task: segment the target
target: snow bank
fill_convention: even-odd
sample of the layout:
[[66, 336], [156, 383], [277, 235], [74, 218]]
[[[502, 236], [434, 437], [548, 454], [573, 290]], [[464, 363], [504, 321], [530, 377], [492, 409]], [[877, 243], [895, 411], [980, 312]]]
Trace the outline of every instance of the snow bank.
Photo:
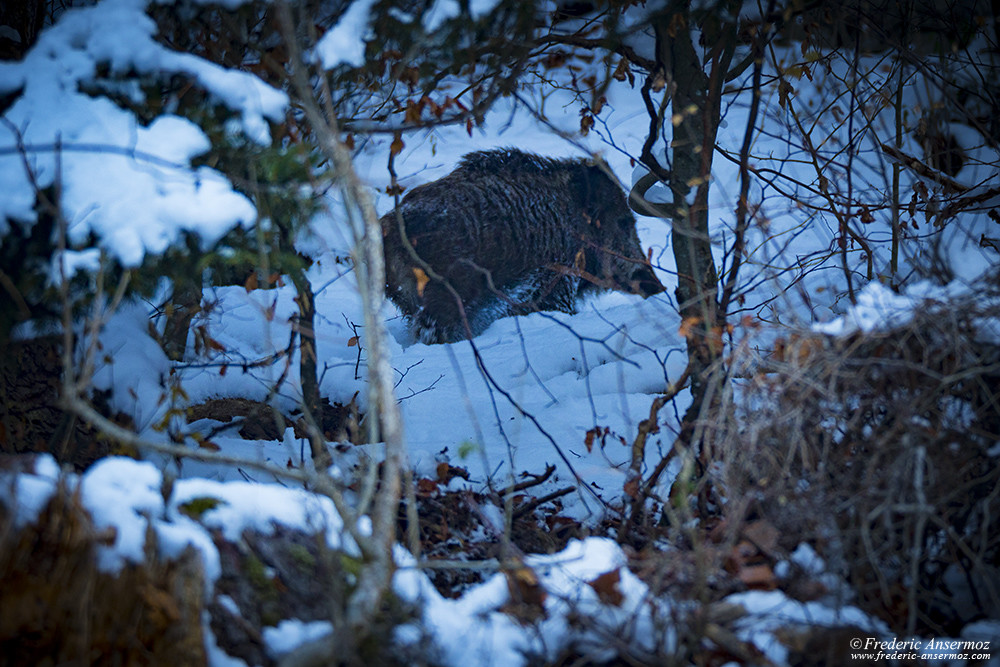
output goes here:
[[[506, 575], [498, 573], [454, 600], [442, 598], [423, 574], [411, 569], [401, 569], [395, 577], [395, 590], [403, 599], [420, 604], [423, 614], [421, 627], [405, 626], [398, 631], [397, 639], [406, 643], [428, 638], [440, 652], [439, 659], [446, 665], [518, 666], [532, 664], [531, 656], [553, 659], [562, 651], [571, 647], [588, 655], [598, 662], [614, 658], [615, 650], [609, 648], [608, 638], [613, 637], [639, 650], [671, 651], [677, 638], [669, 618], [673, 605], [665, 600], [651, 599], [649, 589], [627, 569], [625, 556], [616, 543], [606, 537], [571, 541], [562, 552], [548, 556], [525, 557], [525, 564], [532, 568], [546, 594], [544, 605], [545, 616], [535, 624], [522, 622], [500, 609], [511, 600]], [[612, 588], [622, 597], [609, 601], [602, 601], [593, 583], [599, 576], [617, 573], [619, 580]], [[403, 567], [413, 560], [406, 551], [397, 550], [397, 559]], [[588, 619], [580, 624], [573, 618]]]
[[[656, 596], [628, 569], [626, 556], [612, 539], [594, 537], [571, 541], [560, 553], [524, 557], [543, 594], [532, 602], [538, 615], [530, 621], [511, 610], [511, 588], [505, 573], [495, 573], [454, 600], [442, 597], [403, 547], [394, 548], [398, 568], [392, 584], [396, 595], [421, 609], [419, 618], [396, 629], [394, 640], [402, 647], [426, 650], [439, 665], [516, 667], [531, 664], [534, 658], [551, 660], [570, 648], [598, 662], [614, 658], [616, 643], [625, 643], [638, 655], [669, 655], [677, 645], [676, 621], [694, 609], [667, 596]], [[177, 480], [165, 501], [161, 473], [152, 464], [123, 458], [109, 458], [99, 462], [81, 476], [67, 475], [63, 478], [70, 490], [80, 488], [83, 505], [99, 528], [113, 528], [118, 536], [113, 544], [101, 548], [99, 565], [114, 572], [124, 563], [142, 561], [147, 528], [156, 535], [162, 557], [177, 557], [188, 544], [200, 551], [206, 570], [209, 595], [219, 574], [219, 557], [209, 531], [219, 530], [227, 540], [238, 540], [244, 529], [270, 533], [276, 524], [311, 534], [324, 532], [331, 547], [341, 546], [340, 521], [328, 499], [303, 490], [271, 484], [223, 483], [199, 479]], [[724, 602], [744, 607], [745, 615], [732, 626], [739, 639], [755, 644], [774, 665], [787, 665], [788, 649], [776, 638], [779, 630], [792, 627], [851, 627], [883, 637], [891, 637], [887, 625], [854, 607], [795, 601], [779, 591], [751, 591], [728, 596]], [[3, 474], [0, 484], [17, 486], [16, 520], [20, 526], [32, 521], [54, 492], [58, 477], [52, 457], [38, 456], [32, 471]], [[262, 631], [271, 656], [281, 656], [332, 631], [329, 621], [289, 619]], [[962, 637], [995, 637], [996, 623], [970, 624]], [[792, 558], [817, 574], [822, 565], [813, 553], [800, 549]], [[215, 665], [231, 660], [217, 648], [206, 619], [207, 643]], [[233, 601], [223, 596], [220, 603], [231, 608]], [[193, 510], [200, 499], [201, 512]]]
[[[648, 588], [627, 569], [625, 553], [610, 539], [592, 538], [571, 542], [559, 554], [526, 557], [525, 564], [538, 575], [538, 583], [545, 592], [544, 615], [537, 623], [523, 623], [501, 609], [511, 600], [505, 574], [496, 574], [453, 601], [440, 596], [424, 573], [414, 568], [413, 556], [398, 546], [395, 553], [398, 566], [393, 588], [402, 599], [421, 606], [422, 616], [417, 624], [400, 627], [397, 638], [403, 644], [430, 638], [431, 648], [447, 665], [529, 665], [529, 653], [552, 658], [571, 646], [599, 659], [611, 658], [606, 638], [612, 636], [646, 650], [670, 650], [676, 640], [670, 621], [671, 602], [652, 599]], [[104, 571], [117, 572], [123, 564], [143, 562], [147, 529], [154, 531], [163, 557], [177, 557], [188, 544], [201, 552], [210, 593], [219, 573], [219, 557], [209, 531], [219, 530], [227, 540], [238, 541], [244, 529], [269, 534], [277, 524], [308, 533], [324, 532], [331, 547], [345, 545], [341, 535], [342, 524], [329, 499], [300, 489], [243, 482], [216, 482], [200, 479], [177, 480], [165, 500], [162, 474], [150, 463], [115, 457], [101, 460], [81, 476], [68, 474], [63, 478], [70, 490], [79, 488], [84, 509], [90, 513], [97, 528], [115, 530], [115, 543], [99, 547], [99, 565]], [[51, 456], [36, 457], [34, 470], [0, 479], [0, 483], [17, 485], [17, 524], [31, 523], [55, 491], [58, 474]], [[266, 628], [264, 637], [271, 653], [277, 657], [332, 630], [328, 621], [307, 622], [289, 619], [272, 628]], [[616, 580], [598, 586], [594, 580], [611, 573]], [[589, 623], [577, 624], [574, 618], [590, 618]], [[211, 654], [219, 651], [210, 636]]]

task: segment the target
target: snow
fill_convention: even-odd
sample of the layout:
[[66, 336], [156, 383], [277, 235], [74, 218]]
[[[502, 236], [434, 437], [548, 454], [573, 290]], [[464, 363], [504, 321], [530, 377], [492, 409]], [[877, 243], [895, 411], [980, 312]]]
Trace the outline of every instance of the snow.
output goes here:
[[89, 273], [96, 272], [100, 266], [101, 254], [98, 249], [92, 248], [80, 251], [68, 250], [53, 255], [52, 264], [49, 270], [50, 284], [60, 284], [64, 276], [66, 280], [70, 280], [80, 271]]
[[811, 546], [805, 543], [800, 543], [789, 557], [790, 561], [796, 564], [805, 572], [812, 575], [820, 575], [826, 568], [825, 562], [819, 556]]
[[[680, 376], [688, 362], [677, 310], [669, 291], [648, 299], [613, 292], [589, 298], [575, 315], [544, 313], [499, 320], [473, 342], [429, 346], [417, 342], [391, 303], [384, 310], [409, 454], [418, 475], [431, 476], [441, 460], [469, 469], [471, 480], [452, 479], [450, 490], [506, 486], [524, 471], [538, 474], [550, 463], [558, 470], [538, 494], [569, 486], [584, 489], [562, 498], [564, 514], [595, 524], [621, 503], [635, 434], [656, 395]], [[79, 92], [105, 63], [113, 73], [185, 73], [241, 117], [232, 125], [255, 142], [269, 143], [268, 121], [283, 118], [288, 98], [251, 75], [225, 69], [158, 44], [143, 0], [105, 0], [94, 7], [69, 10], [21, 63], [0, 63], [0, 93], [24, 89], [0, 123], [0, 240], [5, 218], [27, 226], [35, 220], [33, 176], [40, 188], [61, 183], [70, 244], [81, 244], [93, 233], [103, 249], [130, 267], [170, 247], [184, 230], [197, 232], [206, 245], [257, 217], [254, 208], [218, 171], [189, 164], [209, 147], [207, 135], [190, 120], [164, 113], [148, 125], [107, 97]], [[423, 620], [397, 629], [396, 640], [413, 644], [429, 637], [442, 665], [529, 665], [529, 652], [551, 658], [568, 645], [605, 660], [608, 634], [651, 650], [675, 645], [671, 615], [683, 610], [670, 596], [656, 596], [626, 568], [626, 556], [612, 540], [593, 537], [570, 542], [560, 554], [525, 557], [547, 592], [545, 620], [525, 626], [500, 609], [510, 598], [504, 574], [494, 574], [453, 601], [442, 597], [404, 549], [396, 547], [395, 593], [422, 606]], [[296, 308], [294, 288], [288, 285], [264, 291], [221, 285], [204, 291], [209, 308], [197, 321], [222, 348], [172, 363], [147, 333], [154, 316], [147, 302], [121, 305], [104, 328], [93, 387], [112, 390], [111, 408], [131, 416], [141, 437], [165, 443], [164, 424], [176, 431], [190, 428], [171, 413], [214, 397], [238, 397], [269, 402], [287, 413], [300, 403], [298, 351], [284, 357]], [[115, 529], [115, 542], [99, 549], [100, 566], [110, 571], [143, 559], [147, 531], [153, 529], [162, 555], [175, 556], [191, 545], [202, 555], [209, 589], [221, 570], [210, 530], [236, 541], [245, 529], [271, 533], [276, 525], [324, 534], [330, 546], [353, 549], [330, 499], [277, 483], [265, 472], [248, 481], [235, 467], [151, 456], [149, 462], [105, 458], [80, 477], [65, 475], [99, 528]], [[903, 323], [929, 301], [946, 303], [962, 295], [989, 264], [990, 255], [968, 244], [989, 222], [980, 215], [939, 247], [956, 269], [956, 282], [942, 287], [924, 281], [895, 292], [876, 280], [857, 286], [857, 304], [844, 305], [829, 286], [842, 276], [832, 253], [837, 231], [828, 218], [769, 205], [747, 240], [751, 252], [742, 281], [750, 310], [759, 306], [788, 319], [821, 320], [812, 329], [833, 336], [886, 331]], [[517, 144], [546, 155], [579, 157], [585, 149], [601, 154], [623, 183], [634, 183], [646, 172], [633, 164], [647, 126], [639, 96], [624, 83], [609, 88], [607, 105], [592, 133], [574, 145], [544, 127], [513, 98], [502, 98], [483, 128], [445, 127], [410, 137], [395, 163], [407, 189], [447, 174], [465, 152]], [[309, 238], [296, 241], [315, 261], [308, 275], [317, 292], [316, 340], [323, 396], [367, 412], [365, 331], [355, 279], [336, 258], [350, 253], [335, 194]], [[855, 608], [792, 600], [779, 592], [753, 591], [726, 597], [749, 612], [738, 631], [776, 664], [785, 664], [788, 655], [773, 633], [786, 625], [852, 625], [884, 635], [887, 627]], [[324, 68], [362, 63], [374, 0], [354, 1], [313, 51]], [[0, 492], [17, 500], [17, 526], [34, 521], [61, 482], [54, 459], [40, 455], [29, 472], [0, 474]], [[221, 451], [259, 463], [309, 465], [307, 445], [288, 428], [279, 441], [247, 441], [228, 431], [212, 438]], [[711, 227], [718, 260], [731, 231], [737, 167], [719, 157], [714, 178]], [[329, 623], [290, 620], [263, 632], [273, 657], [330, 632]], [[668, 230], [662, 221], [639, 218], [639, 234], [666, 286], [676, 283]], [[660, 413], [661, 433], [650, 435], [643, 467], [648, 471], [669, 451], [690, 396], [684, 391]], [[374, 137], [357, 156], [357, 170], [377, 194], [390, 183], [384, 166], [390, 138]], [[578, 131], [573, 97], [559, 90], [542, 100], [528, 87], [523, 92], [559, 130]], [[794, 565], [823, 582], [836, 579], [812, 548], [803, 543], [774, 570], [783, 577]], [[50, 277], [97, 269], [99, 251], [70, 249], [52, 265]], [[432, 32], [464, 10], [456, 0], [436, 0], [423, 17], [423, 29]], [[618, 570], [621, 605], [604, 604], [587, 581]], [[719, 145], [740, 146], [745, 109], [731, 107]], [[347, 471], [359, 457], [380, 458], [376, 444], [337, 454], [336, 465]], [[794, 151], [778, 140], [754, 151], [780, 161]], [[209, 499], [214, 505], [194, 520], [181, 511], [188, 502]], [[467, 5], [472, 18], [486, 17], [496, 1], [475, 0]], [[594, 427], [610, 429], [610, 437], [588, 449], [585, 434]], [[244, 664], [222, 653], [207, 632], [213, 664]], [[996, 623], [966, 627], [971, 636], [997, 636]], [[503, 523], [499, 509], [489, 504], [482, 511], [497, 528]], [[586, 630], [571, 621], [580, 612], [595, 619]], [[207, 420], [189, 426], [205, 434], [219, 423]], [[392, 208], [391, 198], [376, 194], [380, 213]], [[875, 171], [861, 165], [857, 172], [877, 185]], [[164, 478], [178, 475], [165, 499]], [[26, 145], [29, 174], [16, 147]], [[658, 202], [667, 192], [649, 191], [647, 198]], [[962, 178], [982, 178], [969, 166]], [[810, 299], [798, 302], [792, 284]]]
[[[584, 446], [586, 431], [598, 425], [630, 439], [639, 421], [646, 418], [653, 395], [682, 373], [686, 360], [667, 297], [642, 298], [608, 293], [584, 303], [578, 316], [546, 312], [497, 322], [476, 340], [477, 347], [496, 384], [512, 398], [508, 400], [479, 373], [469, 343], [427, 346], [416, 342], [399, 317], [389, 320], [391, 352], [408, 440], [410, 461], [421, 475], [431, 475], [441, 460], [469, 468], [473, 481], [452, 483], [479, 490], [487, 480], [503, 486], [524, 469], [538, 474], [550, 463], [559, 467], [553, 486], [572, 483], [573, 473], [562, 460], [565, 455], [577, 473], [603, 490], [608, 501], [620, 495], [631, 450], [614, 438], [589, 453]], [[116, 393], [114, 408], [133, 416], [148, 437], [158, 437], [148, 429], [172, 403], [164, 398], [156, 415], [147, 414], [160, 397], [177, 395], [160, 381], [169, 375], [193, 406], [213, 397], [238, 396], [265, 401], [279, 379], [274, 404], [288, 412], [299, 403], [297, 354], [263, 367], [243, 369], [239, 365], [265, 358], [288, 345], [295, 291], [288, 287], [247, 292], [243, 287], [220, 287], [206, 292], [205, 299], [215, 304], [204, 321], [214, 339], [226, 349], [205, 360], [230, 364], [223, 375], [218, 364], [171, 364], [143, 333], [147, 320], [142, 307], [124, 308], [104, 336], [104, 348], [114, 352], [100, 363], [97, 386], [129, 387]], [[317, 296], [317, 347], [322, 373], [321, 393], [332, 401], [347, 404], [355, 395], [361, 411], [366, 412], [364, 330], [360, 349], [347, 343], [355, 334], [349, 323], [362, 321], [353, 274], [333, 282]], [[304, 443], [288, 435], [282, 443], [255, 443], [224, 435], [213, 440], [226, 453], [275, 462], [298, 461]], [[589, 516], [601, 505], [589, 493], [563, 499], [572, 515]], [[188, 461], [183, 475], [208, 474], [236, 480], [236, 472]], [[312, 285], [321, 285], [343, 268], [330, 263], [313, 267]], [[652, 466], [672, 442], [667, 436], [651, 438], [647, 461]], [[538, 426], [521, 416], [521, 410], [536, 416]], [[684, 410], [686, 393], [678, 399], [677, 410]]]
[[[231, 656], [218, 646], [215, 636], [212, 632], [205, 632], [205, 640], [208, 663], [209, 667], [247, 667], [247, 663], [240, 659]], [[204, 627], [209, 627], [209, 615], [205, 610], [202, 622]]]
[[1000, 642], [1000, 620], [980, 620], [969, 624], [964, 627], [961, 632], [962, 639], [973, 641], [990, 641], [994, 657], [990, 664], [992, 664], [1000, 662], [1000, 655], [997, 651], [997, 647]]
[[812, 581], [818, 582], [826, 589], [827, 593], [821, 600], [824, 604], [835, 605], [852, 600], [855, 596], [853, 589], [845, 582], [843, 578], [830, 569], [824, 559], [818, 555], [811, 545], [803, 542], [798, 544], [786, 560], [779, 560], [774, 567], [774, 574], [780, 579], [787, 579], [797, 573], [793, 571], [793, 566]]
[[[528, 556], [524, 563], [535, 571], [547, 595], [545, 602], [546, 617], [537, 629], [520, 623], [500, 609], [510, 598], [504, 574], [496, 574], [453, 601], [440, 596], [425, 574], [413, 568], [413, 557], [399, 546], [395, 551], [399, 567], [394, 580], [394, 591], [405, 600], [421, 604], [423, 611], [421, 632], [428, 634], [446, 666], [474, 664], [515, 666], [531, 664], [524, 652], [534, 652], [553, 657], [570, 645], [598, 656], [605, 650], [604, 635], [621, 636], [645, 648], [670, 647], [676, 638], [664, 620], [671, 608], [665, 603], [652, 601], [647, 587], [626, 568], [626, 557], [618, 545], [606, 537], [571, 541], [562, 552], [547, 556]], [[97, 463], [81, 476], [66, 475], [64, 480], [71, 492], [78, 484], [84, 509], [90, 513], [98, 529], [112, 529], [117, 536], [113, 544], [99, 549], [99, 566], [106, 571], [116, 572], [125, 562], [143, 562], [147, 529], [154, 531], [163, 556], [176, 557], [188, 544], [198, 550], [206, 564], [208, 591], [219, 574], [218, 555], [209, 531], [220, 530], [226, 539], [237, 542], [245, 529], [269, 533], [277, 523], [309, 534], [324, 532], [332, 547], [340, 545], [340, 524], [328, 498], [280, 485], [186, 479], [177, 480], [169, 497], [164, 501], [161, 472], [150, 463], [112, 456]], [[328, 621], [304, 622], [290, 619], [263, 631], [270, 654], [280, 657], [303, 643], [327, 635], [332, 629]], [[35, 472], [18, 476], [19, 480], [48, 480], [48, 492], [37, 492], [31, 484], [25, 484], [26, 502], [19, 503], [17, 519], [22, 523], [32, 521], [54, 490], [52, 458], [41, 455], [36, 461]], [[615, 570], [621, 577], [616, 589], [623, 596], [620, 604], [603, 603], [588, 582]], [[182, 513], [181, 508], [192, 500], [208, 498], [218, 502], [194, 520]], [[595, 622], [584, 630], [569, 621], [573, 613], [593, 615]], [[414, 629], [402, 629], [400, 637], [414, 636]], [[209, 638], [210, 654], [217, 656], [214, 640]]]
[[[400, 569], [395, 578], [395, 590], [403, 599], [420, 603], [424, 613], [421, 630], [428, 635], [439, 652], [442, 665], [518, 666], [532, 664], [531, 653], [553, 659], [564, 649], [571, 646], [599, 660], [609, 659], [606, 636], [614, 636], [639, 648], [652, 650], [655, 646], [668, 651], [676, 640], [672, 627], [664, 622], [670, 612], [668, 604], [650, 600], [648, 588], [625, 567], [625, 556], [617, 544], [605, 537], [570, 541], [562, 552], [548, 556], [530, 556], [524, 562], [537, 574], [540, 584], [548, 594], [544, 602], [546, 617], [535, 627], [523, 624], [499, 610], [510, 598], [505, 574], [496, 574], [455, 600], [442, 598], [423, 575], [411, 569]], [[599, 576], [617, 570], [621, 578], [616, 589], [624, 596], [619, 606], [601, 602], [595, 590], [588, 584]], [[575, 613], [593, 619], [594, 624], [583, 630], [569, 620]], [[421, 635], [411, 627], [404, 627], [397, 639], [416, 639]], [[405, 552], [401, 552], [401, 567], [413, 559]]]
[[878, 282], [869, 283], [857, 294], [857, 303], [849, 307], [845, 315], [825, 323], [817, 323], [812, 326], [814, 331], [833, 336], [845, 336], [858, 332], [869, 333], [889, 330], [904, 324], [910, 320], [914, 311], [926, 306], [928, 302], [947, 303], [967, 292], [967, 287], [957, 281], [941, 288], [925, 281], [911, 286], [902, 294], [898, 294]]
[[269, 655], [273, 658], [279, 658], [301, 645], [321, 638], [333, 632], [333, 625], [327, 621], [320, 621], [304, 622], [297, 619], [282, 620], [276, 627], [267, 627], [263, 629], [263, 638], [268, 650]]
[[342, 522], [330, 499], [296, 488], [240, 481], [221, 482], [195, 478], [176, 481], [167, 516], [178, 517], [184, 504], [199, 499], [213, 499], [217, 504], [200, 516], [200, 522], [207, 527], [219, 529], [227, 540], [236, 541], [244, 531], [250, 530], [264, 534], [272, 534], [275, 524], [306, 532], [325, 532], [331, 547], [341, 547]]
[[141, 434], [153, 433], [171, 407], [172, 393], [166, 383], [170, 373], [170, 363], [162, 349], [148, 334], [149, 316], [148, 305], [132, 302], [124, 305], [116, 312], [103, 333], [101, 341], [104, 354], [98, 362], [91, 384], [98, 390], [114, 390], [108, 405], [114, 410], [129, 415]]
[[424, 14], [423, 21], [423, 26], [426, 32], [431, 32], [437, 29], [446, 21], [460, 15], [461, 11], [461, 6], [457, 0], [434, 0], [429, 10]]
[[[523, 624], [501, 610], [510, 595], [505, 575], [497, 573], [453, 600], [442, 598], [424, 573], [413, 568], [413, 557], [399, 546], [395, 552], [399, 568], [394, 579], [394, 591], [404, 600], [420, 604], [423, 614], [420, 627], [402, 626], [396, 638], [402, 642], [430, 639], [443, 665], [528, 665], [531, 653], [551, 659], [570, 646], [598, 660], [611, 658], [605, 637], [613, 636], [639, 649], [670, 651], [677, 639], [670, 620], [677, 611], [666, 600], [651, 597], [648, 587], [627, 569], [625, 554], [612, 539], [593, 537], [572, 541], [558, 554], [525, 557], [545, 592], [545, 617], [535, 626]], [[163, 555], [176, 557], [184, 546], [193, 545], [202, 555], [210, 585], [219, 574], [218, 555], [208, 531], [218, 528], [228, 540], [237, 540], [245, 529], [270, 532], [276, 524], [311, 533], [324, 531], [331, 546], [339, 544], [339, 522], [327, 498], [274, 484], [178, 479], [168, 500], [163, 501], [161, 472], [150, 463], [110, 457], [95, 464], [78, 481], [73, 474], [64, 479], [71, 491], [78, 482], [84, 507], [94, 518], [95, 527], [115, 529], [115, 544], [99, 549], [99, 567], [114, 572], [126, 562], [142, 562], [147, 528], [154, 530]], [[728, 596], [724, 601], [744, 607], [749, 615], [737, 624], [737, 635], [753, 643], [777, 664], [785, 664], [786, 650], [773, 636], [773, 630], [793, 624], [830, 627], [848, 625], [887, 636], [885, 625], [853, 607], [829, 607], [817, 602], [801, 603], [778, 592], [753, 591]], [[292, 619], [262, 631], [270, 653], [277, 657], [332, 631], [328, 621], [304, 622]], [[53, 460], [43, 455], [36, 460], [34, 473], [20, 475], [18, 480], [48, 481], [47, 492], [39, 492], [30, 484], [24, 484], [17, 517], [20, 523], [31, 521], [55, 489]], [[609, 573], [618, 572], [621, 603], [603, 602], [589, 582]], [[193, 521], [179, 510], [190, 501], [209, 497], [220, 502]], [[991, 625], [971, 627], [965, 636], [978, 638], [996, 629]], [[815, 565], [815, 559], [799, 552], [793, 559]], [[581, 616], [593, 620], [581, 626], [569, 619]], [[227, 657], [219, 653], [213, 664], [222, 664]], [[217, 655], [212, 638], [208, 638], [212, 655]]]
[[[461, 15], [463, 5], [457, 0], [435, 0], [423, 17], [423, 28], [428, 33], [436, 30], [447, 21]], [[499, 0], [470, 0], [469, 5], [469, 13], [472, 19], [477, 20], [489, 14], [499, 4]]]
[[0, 471], [0, 488], [7, 497], [15, 500], [16, 506], [14, 513], [15, 527], [19, 528], [35, 521], [58, 488], [59, 478], [59, 466], [50, 454], [43, 454], [34, 459], [33, 471], [16, 474]]
[[855, 627], [862, 631], [887, 636], [891, 634], [885, 623], [852, 606], [830, 606], [817, 602], [802, 602], [789, 598], [780, 591], [749, 591], [728, 596], [723, 601], [744, 607], [749, 615], [737, 622], [736, 634], [743, 640], [753, 643], [773, 663], [779, 665], [788, 664], [787, 648], [772, 633], [778, 629], [796, 625], [807, 627]]
[[[154, 40], [155, 24], [144, 14], [144, 0], [108, 0], [91, 7], [68, 10], [57, 24], [43, 32], [37, 44], [20, 63], [4, 63], [0, 69], [0, 86], [5, 92], [24, 87], [16, 101], [3, 115], [0, 138], [0, 220], [16, 220], [27, 226], [34, 221], [35, 188], [46, 188], [58, 182], [63, 190], [61, 206], [71, 244], [82, 244], [95, 233], [102, 247], [127, 266], [137, 266], [147, 254], [160, 254], [186, 230], [197, 232], [205, 244], [211, 244], [236, 225], [251, 224], [257, 215], [250, 201], [234, 190], [222, 174], [206, 167], [190, 169], [190, 161], [209, 148], [208, 138], [192, 121], [165, 113], [145, 127], [132, 112], [117, 106], [109, 98], [85, 93], [80, 88], [98, 81], [98, 68], [106, 64], [112, 75], [129, 72], [189, 75], [223, 104], [241, 114], [244, 132], [257, 143], [269, 143], [267, 120], [281, 120], [288, 98], [250, 74], [228, 70], [188, 54], [173, 52]], [[8, 223], [0, 221], [0, 240], [6, 232]]]
[[162, 512], [163, 500], [160, 490], [162, 479], [160, 471], [152, 464], [114, 457], [110, 457], [96, 462], [80, 482], [83, 506], [91, 513], [95, 525], [98, 529], [115, 528], [116, 538], [113, 546], [98, 548], [99, 567], [107, 571], [116, 571], [127, 561], [137, 563], [143, 560], [146, 529], [150, 518]]
[[316, 57], [325, 69], [331, 69], [341, 64], [346, 64], [359, 67], [365, 63], [365, 39], [370, 37], [370, 12], [376, 0], [356, 0], [349, 5], [334, 27], [321, 37], [315, 47]]

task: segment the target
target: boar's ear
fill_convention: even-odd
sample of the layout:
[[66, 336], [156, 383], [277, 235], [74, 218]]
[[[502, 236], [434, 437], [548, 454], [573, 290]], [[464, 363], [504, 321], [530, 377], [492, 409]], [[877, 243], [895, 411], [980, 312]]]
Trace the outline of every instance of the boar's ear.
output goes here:
[[605, 163], [587, 159], [589, 160], [582, 160], [574, 175], [579, 201], [585, 205], [598, 203], [603, 199], [614, 196], [617, 187], [613, 179], [609, 176], [608, 169]]

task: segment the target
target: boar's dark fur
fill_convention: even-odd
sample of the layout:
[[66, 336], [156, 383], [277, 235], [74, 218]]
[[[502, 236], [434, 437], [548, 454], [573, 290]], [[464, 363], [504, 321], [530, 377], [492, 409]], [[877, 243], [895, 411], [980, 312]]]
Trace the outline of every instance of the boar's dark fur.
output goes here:
[[[468, 153], [455, 171], [441, 179], [415, 188], [404, 197], [398, 208], [382, 218], [387, 277], [387, 294], [409, 318], [420, 340], [427, 343], [450, 342], [478, 335], [498, 318], [545, 309], [574, 313], [577, 301], [589, 292], [608, 288], [648, 296], [664, 290], [645, 258], [635, 228], [636, 221], [620, 188], [601, 167], [582, 159], [550, 159], [511, 149]], [[401, 221], [411, 248], [420, 259], [415, 259], [400, 236]]]

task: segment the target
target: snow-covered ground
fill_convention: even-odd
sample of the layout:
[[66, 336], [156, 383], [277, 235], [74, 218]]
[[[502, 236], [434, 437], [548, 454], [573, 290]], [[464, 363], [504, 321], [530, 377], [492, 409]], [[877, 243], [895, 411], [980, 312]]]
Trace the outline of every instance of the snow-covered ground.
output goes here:
[[[498, 321], [474, 341], [450, 345], [418, 344], [391, 303], [384, 310], [410, 462], [420, 476], [431, 476], [441, 460], [468, 469], [470, 479], [452, 479], [449, 489], [507, 487], [523, 472], [539, 474], [551, 463], [558, 471], [538, 493], [574, 485], [576, 492], [562, 498], [565, 514], [595, 524], [621, 502], [636, 429], [655, 397], [681, 376], [687, 361], [676, 305], [669, 229], [663, 220], [639, 218], [639, 235], [668, 291], [649, 299], [609, 292], [582, 303], [578, 314], [540, 313]], [[94, 8], [69, 11], [21, 64], [0, 63], [0, 94], [24, 88], [0, 127], [0, 145], [67, 146], [30, 152], [30, 164], [40, 187], [62, 182], [71, 241], [93, 234], [127, 266], [163, 250], [188, 228], [211, 242], [236, 225], [253, 223], [254, 208], [214, 170], [184, 168], [208, 143], [192, 122], [168, 114], [146, 127], [106, 98], [79, 93], [76, 83], [96, 76], [98, 62], [110, 62], [113, 71], [184, 72], [243, 115], [242, 130], [255, 141], [268, 142], [265, 118], [281, 118], [286, 97], [256, 80], [171, 51], [154, 41], [142, 0], [106, 0]], [[572, 644], [601, 657], [602, 633], [613, 633], [651, 649], [671, 646], [676, 637], [669, 621], [678, 603], [651, 593], [627, 568], [625, 553], [610, 539], [573, 540], [561, 554], [528, 557], [550, 595], [541, 627], [526, 627], [500, 611], [508, 593], [502, 574], [494, 575], [454, 600], [443, 599], [403, 550], [397, 551], [396, 593], [424, 609], [423, 625], [398, 629], [401, 643], [430, 637], [443, 665], [519, 665], [528, 653], [552, 656]], [[269, 398], [285, 412], [299, 405], [297, 356], [245, 369], [287, 345], [295, 305], [292, 287], [248, 291], [242, 286], [215, 286], [203, 293], [211, 307], [200, 321], [221, 349], [171, 362], [147, 334], [152, 310], [143, 302], [125, 303], [106, 322], [94, 387], [112, 390], [111, 407], [132, 417], [143, 438], [166, 441], [158, 426], [168, 411], [219, 397]], [[237, 467], [153, 457], [145, 463], [109, 458], [73, 480], [99, 527], [115, 526], [118, 539], [102, 551], [101, 566], [113, 570], [126, 560], [140, 560], [146, 527], [153, 526], [166, 557], [191, 544], [202, 554], [210, 584], [219, 574], [218, 555], [206, 529], [215, 527], [237, 536], [245, 526], [267, 531], [274, 523], [311, 531], [322, 525], [331, 546], [345, 546], [339, 517], [328, 499], [277, 484], [266, 472], [249, 482]], [[750, 231], [751, 256], [741, 278], [749, 313], [766, 302], [768, 315], [836, 335], [898, 324], [921, 298], [948, 299], [989, 264], [988, 252], [957, 233], [943, 249], [966, 282], [943, 289], [917, 285], [909, 296], [894, 294], [876, 282], [860, 290], [857, 308], [838, 306], [840, 271], [829, 220], [787, 204], [767, 209], [767, 224]], [[648, 121], [638, 91], [624, 82], [613, 82], [600, 122], [586, 138], [562, 139], [514, 98], [502, 98], [484, 124], [467, 136], [465, 127], [444, 127], [408, 136], [395, 165], [407, 188], [442, 177], [469, 151], [509, 145], [550, 156], [580, 156], [583, 148], [603, 156], [626, 187], [643, 174], [631, 161], [640, 151]], [[323, 397], [367, 411], [364, 321], [354, 276], [339, 259], [351, 253], [336, 194], [301, 244], [316, 260], [308, 275], [316, 293], [316, 342]], [[790, 624], [855, 627], [885, 637], [886, 625], [853, 607], [797, 602], [774, 590], [728, 597], [748, 613], [738, 633], [778, 665], [788, 660], [773, 632]], [[212, 439], [222, 453], [275, 464], [301, 463], [308, 446], [288, 428], [281, 441], [248, 441], [226, 431]], [[15, 151], [0, 153], [0, 217], [31, 221], [35, 191]], [[739, 181], [735, 164], [717, 157], [713, 188], [713, 230], [720, 262], [730, 238]], [[54, 490], [59, 471], [51, 459], [40, 456], [33, 472], [10, 479], [21, 522], [30, 521]], [[385, 165], [390, 139], [370, 139], [356, 157], [356, 170], [372, 188], [380, 214], [392, 208]], [[684, 391], [660, 413], [660, 430], [647, 444], [645, 470], [653, 468], [670, 449], [689, 398]], [[328, 631], [327, 626], [287, 622], [265, 632], [275, 656]], [[553, 92], [545, 101], [546, 121], [572, 133], [579, 127], [578, 107], [567, 93]], [[621, 604], [603, 603], [587, 582], [614, 570], [620, 571]], [[745, 108], [730, 107], [719, 143], [735, 153], [742, 138]], [[794, 292], [773, 302], [795, 273], [774, 268], [821, 256]], [[191, 498], [208, 496], [224, 501], [195, 522], [177, 508]], [[790, 153], [782, 139], [761, 135], [754, 152], [781, 159]], [[600, 623], [583, 631], [572, 625], [569, 612], [591, 614]], [[607, 427], [613, 436], [588, 448], [587, 431]], [[161, 495], [163, 471], [179, 476], [168, 499]], [[857, 164], [858, 175], [876, 183], [879, 169]], [[982, 165], [962, 174], [971, 185], [980, 182]], [[94, 270], [95, 255], [78, 256], [78, 268]], [[219, 424], [206, 420], [190, 427], [206, 432]], [[878, 246], [878, 271], [886, 265], [884, 243]], [[323, 51], [324, 63], [350, 59]], [[378, 459], [378, 444], [357, 448]], [[345, 468], [356, 461], [355, 453], [334, 463]], [[973, 237], [987, 219], [970, 222]], [[79, 147], [110, 146], [99, 154]], [[217, 665], [233, 660], [214, 652]]]

